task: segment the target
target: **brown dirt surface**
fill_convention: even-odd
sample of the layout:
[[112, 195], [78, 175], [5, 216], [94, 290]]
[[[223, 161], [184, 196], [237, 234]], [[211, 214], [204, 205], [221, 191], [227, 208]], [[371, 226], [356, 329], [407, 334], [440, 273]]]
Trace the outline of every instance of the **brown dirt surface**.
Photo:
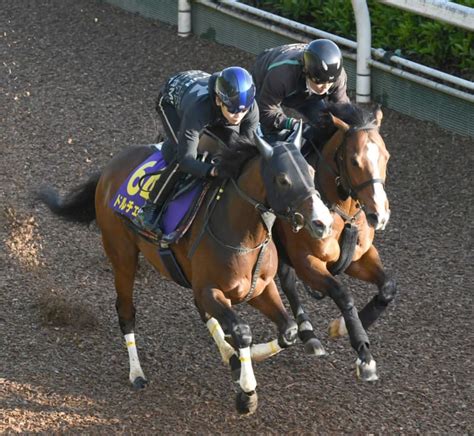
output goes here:
[[[387, 187], [393, 216], [387, 229], [375, 238], [386, 266], [398, 279], [400, 295], [369, 333], [381, 380], [369, 385], [355, 380], [355, 355], [347, 340], [330, 341], [326, 326], [339, 312], [329, 299], [318, 302], [302, 297], [329, 355], [323, 359], [306, 357], [300, 344], [255, 367], [260, 401], [256, 414], [242, 418], [235, 413], [232, 381], [195, 309], [190, 292], [163, 280], [143, 261], [136, 281], [137, 339], [143, 368], [151, 384], [143, 391], [132, 391], [128, 379], [128, 358], [117, 322], [112, 271], [102, 250], [98, 228], [61, 222], [33, 199], [30, 192], [46, 182], [65, 192], [101, 166], [126, 145], [152, 142], [160, 129], [153, 106], [162, 81], [174, 72], [189, 69], [216, 71], [231, 64], [250, 67], [254, 56], [195, 37], [178, 39], [176, 28], [126, 12], [98, 0], [1, 0], [0, 182], [0, 433], [88, 434], [472, 434], [472, 345], [472, 141], [386, 109], [382, 132], [392, 156]], [[247, 306], [236, 309], [251, 324], [257, 342], [274, 338], [273, 325]], [[353, 291], [358, 307], [370, 299], [376, 289], [344, 278]]]

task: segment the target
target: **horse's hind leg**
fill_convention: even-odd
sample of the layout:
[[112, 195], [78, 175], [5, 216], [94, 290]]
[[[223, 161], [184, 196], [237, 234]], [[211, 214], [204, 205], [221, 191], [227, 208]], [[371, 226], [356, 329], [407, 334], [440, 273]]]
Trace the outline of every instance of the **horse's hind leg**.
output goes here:
[[135, 326], [135, 308], [133, 302], [133, 287], [138, 261], [138, 249], [126, 236], [120, 237], [108, 238], [103, 234], [103, 242], [104, 248], [112, 264], [114, 273], [115, 287], [117, 293], [116, 306], [120, 327], [123, 334], [128, 352], [130, 368], [129, 378], [134, 388], [143, 388], [146, 383], [146, 379], [141, 367], [136, 347], [134, 330]]
[[385, 310], [390, 302], [395, 298], [397, 291], [397, 287], [395, 279], [386, 274], [376, 248], [372, 245], [368, 251], [357, 261], [352, 263], [345, 272], [351, 276], [367, 282], [375, 284], [378, 288], [378, 292], [359, 312], [359, 317], [365, 329], [369, 328], [375, 321]]
[[293, 314], [298, 325], [298, 335], [304, 344], [304, 348], [306, 353], [311, 355], [322, 356], [326, 354], [324, 348], [315, 335], [313, 327], [307, 314], [305, 313], [299, 297], [296, 286], [297, 284], [297, 277], [294, 269], [281, 259], [279, 259], [278, 270], [278, 275], [282, 289], [288, 300]]

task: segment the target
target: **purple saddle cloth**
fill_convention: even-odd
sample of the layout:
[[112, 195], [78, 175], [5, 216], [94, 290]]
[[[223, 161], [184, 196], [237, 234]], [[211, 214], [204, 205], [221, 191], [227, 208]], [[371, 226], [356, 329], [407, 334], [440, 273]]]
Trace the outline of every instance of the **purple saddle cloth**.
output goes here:
[[[163, 158], [161, 151], [157, 150], [133, 170], [112, 198], [109, 205], [115, 212], [127, 218], [131, 221], [135, 223], [138, 212], [145, 204], [148, 198], [151, 188], [158, 177], [155, 173], [166, 167], [166, 163]], [[202, 190], [203, 188], [203, 183], [197, 183], [189, 190], [187, 190], [167, 203], [166, 208], [160, 219], [160, 227], [164, 235], [168, 235], [175, 231]]]

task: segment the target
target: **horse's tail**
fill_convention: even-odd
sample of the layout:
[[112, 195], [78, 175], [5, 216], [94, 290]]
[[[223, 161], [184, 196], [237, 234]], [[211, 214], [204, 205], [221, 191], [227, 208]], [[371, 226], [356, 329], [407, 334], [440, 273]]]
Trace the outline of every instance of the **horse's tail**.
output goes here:
[[69, 221], [89, 223], [96, 218], [95, 203], [95, 192], [101, 174], [99, 172], [94, 174], [84, 183], [76, 187], [72, 191], [62, 198], [55, 189], [49, 186], [40, 188], [35, 194], [38, 199], [47, 205], [50, 210], [55, 214]]

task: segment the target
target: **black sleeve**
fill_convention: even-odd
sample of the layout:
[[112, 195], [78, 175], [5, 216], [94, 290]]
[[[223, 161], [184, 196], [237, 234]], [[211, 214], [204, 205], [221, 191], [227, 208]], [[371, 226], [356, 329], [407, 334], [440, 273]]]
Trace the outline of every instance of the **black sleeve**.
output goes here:
[[177, 152], [177, 159], [180, 171], [189, 173], [199, 178], [204, 178], [209, 175], [212, 165], [196, 160], [200, 134], [205, 126], [201, 119], [194, 116], [194, 111], [190, 111], [191, 115], [185, 114], [182, 120], [178, 139]]
[[328, 100], [333, 103], [350, 103], [350, 100], [347, 94], [347, 74], [343, 68], [340, 75], [335, 84], [334, 88], [331, 93], [328, 97]]
[[259, 124], [259, 111], [258, 106], [256, 102], [254, 102], [251, 107], [249, 111], [243, 119], [241, 123], [240, 130], [240, 135], [245, 136], [249, 138], [253, 138], [254, 132], [256, 132], [258, 128]]
[[260, 111], [260, 121], [265, 131], [281, 130], [287, 128], [287, 123], [289, 119], [283, 111], [281, 104], [285, 97], [291, 93], [289, 89], [291, 79], [286, 67], [282, 66], [268, 71], [262, 83], [261, 87], [258, 91], [258, 103]]

